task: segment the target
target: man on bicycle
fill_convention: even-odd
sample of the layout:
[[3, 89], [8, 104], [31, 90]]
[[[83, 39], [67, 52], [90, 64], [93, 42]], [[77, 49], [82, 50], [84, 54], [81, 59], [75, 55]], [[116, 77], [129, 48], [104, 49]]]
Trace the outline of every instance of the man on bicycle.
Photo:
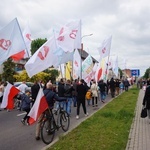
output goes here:
[[[66, 98], [58, 97], [56, 93], [52, 91], [53, 87], [52, 83], [48, 82], [46, 85], [46, 89], [43, 91], [45, 96], [50, 109], [53, 109], [55, 101], [60, 101], [58, 102], [65, 101], [66, 101]], [[36, 140], [40, 140], [40, 129], [42, 121], [43, 115], [42, 113], [41, 115], [38, 119], [38, 121], [36, 127]]]

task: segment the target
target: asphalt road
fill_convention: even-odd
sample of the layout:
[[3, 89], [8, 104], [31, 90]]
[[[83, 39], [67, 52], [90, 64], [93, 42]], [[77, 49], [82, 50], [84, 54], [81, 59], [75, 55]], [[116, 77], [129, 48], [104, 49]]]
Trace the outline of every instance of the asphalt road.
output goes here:
[[[21, 122], [22, 117], [23, 119], [24, 113], [23, 111], [13, 110], [9, 112], [5, 111], [7, 110], [4, 110], [0, 111], [0, 150], [37, 150], [46, 149], [44, 148], [48, 146], [41, 141], [43, 140], [36, 141], [35, 138], [35, 127], [36, 123], [30, 126], [24, 125]], [[76, 115], [76, 107], [72, 107], [72, 111], [70, 121], [70, 126], [69, 131], [76, 127], [78, 125], [83, 121], [89, 117], [95, 112], [105, 105], [106, 105], [109, 100], [111, 99], [109, 94], [106, 99], [106, 103], [104, 105], [103, 103], [99, 101], [98, 104], [99, 105], [98, 108], [94, 108], [91, 106], [87, 106], [87, 110], [89, 114], [89, 116], [87, 117], [85, 117], [81, 105], [80, 112], [80, 117], [77, 121], [75, 117]], [[57, 141], [59, 136], [60, 135], [64, 133], [61, 128], [59, 131], [56, 131], [54, 141]]]

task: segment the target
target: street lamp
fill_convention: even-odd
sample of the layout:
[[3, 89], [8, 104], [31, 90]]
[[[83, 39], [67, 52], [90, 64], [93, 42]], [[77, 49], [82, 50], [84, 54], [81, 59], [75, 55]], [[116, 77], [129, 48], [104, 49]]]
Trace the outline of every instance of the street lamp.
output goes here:
[[81, 38], [81, 48], [80, 52], [81, 58], [81, 73], [80, 76], [82, 80], [82, 57], [83, 45], [82, 40], [83, 38], [88, 36], [92, 36], [94, 34], [86, 34], [88, 35], [83, 35]]
[[82, 39], [87, 36], [92, 36], [94, 34], [87, 34], [89, 35], [84, 35], [80, 38]]

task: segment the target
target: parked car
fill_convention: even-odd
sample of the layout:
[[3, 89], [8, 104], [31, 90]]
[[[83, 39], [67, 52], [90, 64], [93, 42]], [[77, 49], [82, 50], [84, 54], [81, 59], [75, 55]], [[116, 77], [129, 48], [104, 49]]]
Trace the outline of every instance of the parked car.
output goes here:
[[[26, 82], [26, 85], [29, 87], [26, 89], [31, 91], [31, 87], [32, 87], [34, 83], [32, 82]], [[14, 86], [17, 87], [21, 84], [23, 83], [21, 82], [14, 82]]]

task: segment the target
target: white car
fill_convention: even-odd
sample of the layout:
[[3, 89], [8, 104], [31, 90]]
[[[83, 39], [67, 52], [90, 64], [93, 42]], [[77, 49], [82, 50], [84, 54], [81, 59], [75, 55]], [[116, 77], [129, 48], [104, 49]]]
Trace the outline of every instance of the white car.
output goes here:
[[[32, 87], [34, 83], [32, 82], [26, 82], [27, 87], [28, 86], [27, 90], [31, 91], [31, 87]], [[21, 82], [14, 82], [14, 86], [17, 87], [21, 84], [23, 83]]]

